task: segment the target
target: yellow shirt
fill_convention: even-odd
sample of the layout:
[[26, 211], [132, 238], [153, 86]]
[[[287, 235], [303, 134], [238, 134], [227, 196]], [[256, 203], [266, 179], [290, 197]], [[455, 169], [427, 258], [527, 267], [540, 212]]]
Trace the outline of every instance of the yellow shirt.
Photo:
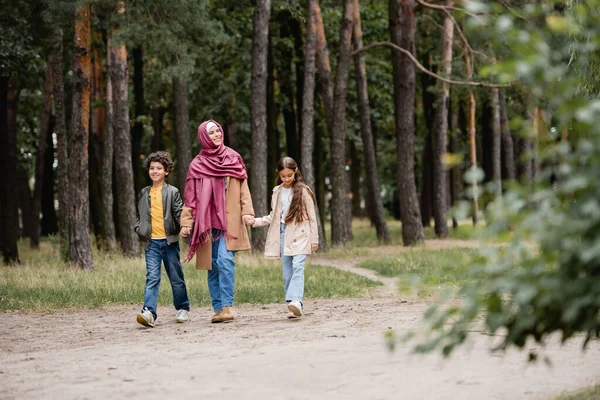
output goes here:
[[150, 190], [151, 216], [151, 228], [152, 226], [151, 237], [153, 239], [166, 239], [166, 233], [164, 227], [163, 205], [162, 196], [162, 186], [158, 188], [151, 187]]

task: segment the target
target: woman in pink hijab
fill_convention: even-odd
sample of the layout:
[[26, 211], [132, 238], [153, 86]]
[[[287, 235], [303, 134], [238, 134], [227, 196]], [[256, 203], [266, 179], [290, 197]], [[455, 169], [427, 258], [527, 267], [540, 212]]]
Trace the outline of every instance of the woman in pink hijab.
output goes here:
[[234, 321], [233, 309], [235, 272], [234, 256], [236, 251], [247, 250], [251, 248], [246, 228], [244, 222], [254, 214], [250, 192], [248, 187], [246, 168], [240, 154], [223, 144], [223, 130], [217, 122], [209, 120], [202, 123], [198, 129], [198, 139], [202, 148], [200, 152], [191, 163], [188, 171], [184, 195], [184, 206], [180, 221], [182, 237], [190, 237], [190, 247], [186, 262], [196, 255], [196, 268], [200, 270], [208, 270], [208, 285], [215, 313], [210, 322], [214, 323]]

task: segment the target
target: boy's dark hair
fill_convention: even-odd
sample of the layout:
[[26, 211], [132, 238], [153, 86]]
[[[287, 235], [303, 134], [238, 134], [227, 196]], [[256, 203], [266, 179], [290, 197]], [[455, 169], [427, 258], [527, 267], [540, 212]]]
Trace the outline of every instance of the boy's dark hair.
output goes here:
[[159, 151], [151, 153], [146, 159], [145, 162], [145, 169], [149, 170], [151, 162], [158, 162], [162, 164], [165, 170], [165, 172], [169, 173], [172, 171], [174, 164], [171, 158], [169, 153], [165, 151]]

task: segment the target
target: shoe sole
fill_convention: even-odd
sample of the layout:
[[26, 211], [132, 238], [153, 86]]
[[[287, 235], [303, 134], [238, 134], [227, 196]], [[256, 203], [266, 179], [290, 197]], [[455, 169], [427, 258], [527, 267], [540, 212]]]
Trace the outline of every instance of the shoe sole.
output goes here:
[[177, 323], [184, 323], [189, 321], [189, 319], [183, 320], [179, 320], [178, 318]]
[[137, 322], [142, 325], [149, 327], [154, 327], [154, 324], [149, 323], [142, 315], [137, 315]]
[[302, 310], [291, 304], [288, 305], [288, 310], [293, 313], [295, 317], [300, 317], [303, 315]]
[[300, 316], [292, 315], [288, 315], [288, 319], [298, 319], [302, 317]]

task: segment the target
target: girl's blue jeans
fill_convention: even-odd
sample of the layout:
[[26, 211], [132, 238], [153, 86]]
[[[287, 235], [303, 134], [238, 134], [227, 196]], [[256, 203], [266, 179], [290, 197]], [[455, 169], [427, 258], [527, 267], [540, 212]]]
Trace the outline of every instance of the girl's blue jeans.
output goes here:
[[165, 269], [171, 285], [174, 305], [177, 310], [184, 309], [189, 311], [189, 301], [180, 258], [180, 252], [179, 243], [175, 243], [169, 244], [166, 239], [152, 239], [145, 251], [146, 267], [147, 271], [145, 288], [144, 293], [144, 307], [151, 311], [156, 320], [157, 314], [157, 303], [161, 277], [161, 263], [164, 263]]
[[280, 245], [282, 265], [282, 270], [284, 282], [284, 286], [285, 298], [287, 302], [295, 300], [302, 302], [303, 300], [304, 286], [304, 266], [306, 258], [305, 254], [290, 256], [284, 256], [284, 236], [286, 228], [286, 224], [281, 224], [280, 235]]

